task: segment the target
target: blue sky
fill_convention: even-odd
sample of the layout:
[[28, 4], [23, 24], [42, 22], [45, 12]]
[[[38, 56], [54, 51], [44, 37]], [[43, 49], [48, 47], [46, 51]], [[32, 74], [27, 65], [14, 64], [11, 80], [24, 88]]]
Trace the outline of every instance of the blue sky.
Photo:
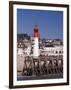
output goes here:
[[63, 11], [54, 11], [42, 10], [38, 10], [24, 9], [17, 9], [17, 33], [29, 33], [27, 34], [32, 35], [33, 29], [36, 24], [37, 24], [39, 29], [40, 35], [41, 38], [56, 39], [63, 39]]

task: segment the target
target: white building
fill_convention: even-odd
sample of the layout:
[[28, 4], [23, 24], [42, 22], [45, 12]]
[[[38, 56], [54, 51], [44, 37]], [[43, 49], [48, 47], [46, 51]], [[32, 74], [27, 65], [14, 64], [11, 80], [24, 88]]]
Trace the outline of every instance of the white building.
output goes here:
[[44, 49], [41, 49], [40, 52], [42, 54], [48, 55], [48, 56], [52, 55], [56, 56], [59, 55], [63, 55], [63, 46], [56, 46], [54, 47], [44, 47]]

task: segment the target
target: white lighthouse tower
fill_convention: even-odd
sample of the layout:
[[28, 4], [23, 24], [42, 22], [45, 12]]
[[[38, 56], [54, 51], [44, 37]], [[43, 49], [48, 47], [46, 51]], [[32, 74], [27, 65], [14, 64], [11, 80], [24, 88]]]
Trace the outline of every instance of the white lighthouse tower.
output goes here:
[[39, 57], [39, 32], [38, 27], [39, 26], [35, 25], [33, 35], [33, 58], [35, 59]]

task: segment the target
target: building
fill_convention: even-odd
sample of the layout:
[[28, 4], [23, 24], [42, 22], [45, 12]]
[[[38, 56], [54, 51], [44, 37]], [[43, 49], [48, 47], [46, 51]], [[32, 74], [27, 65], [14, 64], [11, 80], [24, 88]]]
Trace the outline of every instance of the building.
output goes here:
[[39, 49], [39, 32], [38, 27], [39, 26], [35, 25], [33, 35], [33, 58], [38, 58], [40, 54]]
[[49, 47], [44, 47], [44, 49], [40, 49], [40, 53], [46, 55], [50, 56], [54, 56], [63, 55], [63, 46], [49, 46], [51, 47], [47, 46]]

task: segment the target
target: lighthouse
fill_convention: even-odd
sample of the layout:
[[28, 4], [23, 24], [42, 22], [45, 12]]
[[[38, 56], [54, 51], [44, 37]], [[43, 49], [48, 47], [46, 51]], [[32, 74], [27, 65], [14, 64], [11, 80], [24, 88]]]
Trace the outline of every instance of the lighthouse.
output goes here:
[[36, 59], [39, 57], [39, 32], [38, 27], [39, 26], [35, 25], [33, 33], [33, 58]]

